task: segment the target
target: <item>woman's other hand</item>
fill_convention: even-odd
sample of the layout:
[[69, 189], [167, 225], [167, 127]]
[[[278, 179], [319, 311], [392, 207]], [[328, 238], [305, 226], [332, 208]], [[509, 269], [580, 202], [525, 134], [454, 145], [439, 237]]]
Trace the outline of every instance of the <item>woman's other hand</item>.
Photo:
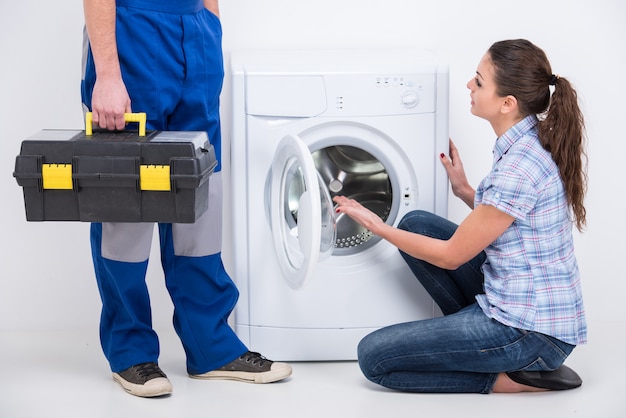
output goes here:
[[448, 175], [450, 182], [453, 194], [462, 200], [471, 208], [473, 208], [475, 191], [468, 182], [458, 150], [452, 140], [450, 138], [449, 145], [449, 155], [447, 156], [443, 153], [440, 154], [440, 159]]

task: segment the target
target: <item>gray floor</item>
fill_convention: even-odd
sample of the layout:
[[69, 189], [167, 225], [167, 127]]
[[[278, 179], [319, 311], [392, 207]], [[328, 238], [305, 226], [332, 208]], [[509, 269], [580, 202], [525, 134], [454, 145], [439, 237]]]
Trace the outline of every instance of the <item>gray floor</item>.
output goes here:
[[142, 399], [124, 393], [111, 378], [99, 347], [97, 331], [32, 333], [0, 332], [0, 363], [2, 375], [2, 389], [0, 393], [0, 417], [150, 417], [381, 417], [401, 416], [422, 417], [434, 416], [507, 417], [586, 417], [595, 418], [626, 417], [626, 398], [621, 380], [626, 374], [623, 358], [626, 323], [594, 325], [591, 344], [577, 348], [567, 363], [582, 375], [584, 382], [583, 387], [571, 391], [534, 394], [450, 395], [430, 395], [397, 393], [374, 386], [363, 378], [355, 362], [293, 363], [294, 375], [284, 382], [267, 385], [257, 385], [228, 381], [199, 381], [188, 378], [185, 373], [183, 352], [178, 341], [173, 334], [161, 332], [162, 352], [160, 364], [174, 385], [173, 396], [157, 399]]

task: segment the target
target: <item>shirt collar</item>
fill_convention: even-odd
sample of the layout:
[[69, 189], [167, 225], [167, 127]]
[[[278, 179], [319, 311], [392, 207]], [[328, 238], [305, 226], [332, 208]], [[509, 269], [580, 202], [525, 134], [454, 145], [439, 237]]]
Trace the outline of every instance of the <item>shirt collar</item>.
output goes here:
[[526, 134], [531, 130], [534, 129], [538, 122], [537, 116], [533, 114], [526, 117], [507, 130], [504, 134], [497, 139], [493, 149], [494, 163], [498, 161], [510, 148], [515, 142]]

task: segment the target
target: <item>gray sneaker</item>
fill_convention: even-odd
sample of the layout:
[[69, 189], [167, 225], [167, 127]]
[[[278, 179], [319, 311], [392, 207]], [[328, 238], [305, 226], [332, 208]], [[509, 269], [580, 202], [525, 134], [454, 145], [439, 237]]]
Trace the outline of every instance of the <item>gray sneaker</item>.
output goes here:
[[135, 365], [119, 373], [113, 373], [113, 379], [117, 382], [130, 394], [141, 397], [153, 397], [171, 394], [173, 389], [171, 384], [164, 372], [159, 367], [155, 362], [148, 362]]
[[258, 353], [248, 351], [233, 361], [218, 369], [201, 374], [190, 374], [190, 377], [198, 379], [217, 379], [234, 380], [252, 383], [270, 383], [285, 379], [292, 374], [292, 368], [288, 363], [274, 362], [269, 360]]

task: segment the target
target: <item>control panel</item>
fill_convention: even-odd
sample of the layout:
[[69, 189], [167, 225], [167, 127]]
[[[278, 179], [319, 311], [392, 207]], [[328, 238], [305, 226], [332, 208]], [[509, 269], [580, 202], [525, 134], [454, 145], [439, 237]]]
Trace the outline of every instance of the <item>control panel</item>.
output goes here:
[[391, 115], [400, 114], [431, 113], [435, 111], [435, 75], [431, 74], [398, 75], [354, 75], [347, 77], [338, 74], [324, 75], [324, 81], [328, 102], [327, 111], [323, 114], [327, 116], [373, 115]]

